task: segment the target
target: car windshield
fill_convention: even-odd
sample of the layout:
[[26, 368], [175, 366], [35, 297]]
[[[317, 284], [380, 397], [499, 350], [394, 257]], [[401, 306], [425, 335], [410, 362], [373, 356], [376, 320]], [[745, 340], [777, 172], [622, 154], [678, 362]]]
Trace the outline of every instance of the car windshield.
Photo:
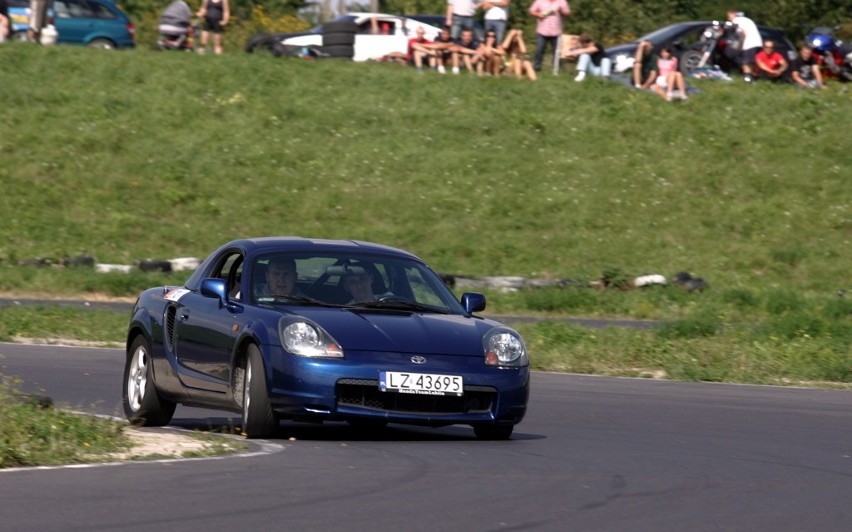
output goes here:
[[464, 313], [463, 308], [441, 278], [422, 262], [407, 257], [334, 252], [314, 253], [277, 252], [258, 255], [252, 262], [247, 283], [255, 303], [261, 306], [291, 305], [330, 306], [361, 310], [451, 313]]

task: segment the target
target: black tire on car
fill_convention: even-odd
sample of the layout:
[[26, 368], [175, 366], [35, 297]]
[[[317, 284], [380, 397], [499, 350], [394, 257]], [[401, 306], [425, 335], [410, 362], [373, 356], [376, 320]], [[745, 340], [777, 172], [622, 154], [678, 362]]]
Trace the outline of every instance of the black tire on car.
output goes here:
[[473, 426], [475, 434], [480, 440], [509, 440], [513, 432], [514, 425], [486, 424], [479, 424]]
[[99, 39], [95, 39], [88, 43], [88, 46], [93, 48], [110, 49], [114, 49], [116, 46], [111, 40], [102, 38], [97, 38]]
[[149, 345], [145, 335], [139, 335], [132, 344], [127, 354], [124, 374], [122, 398], [123, 406], [127, 419], [133, 424], [141, 426], [162, 426], [168, 424], [172, 418], [177, 404], [163, 398], [158, 393], [154, 383], [152, 361]]
[[354, 47], [350, 45], [337, 45], [333, 46], [326, 46], [321, 48], [321, 52], [332, 58], [346, 58], [350, 59], [354, 57]]
[[261, 438], [266, 437], [274, 433], [278, 426], [278, 421], [271, 407], [266, 382], [263, 360], [260, 350], [256, 345], [250, 344], [247, 349], [243, 388], [242, 414], [243, 431], [248, 438]]
[[703, 52], [699, 50], [687, 50], [681, 55], [679, 63], [680, 69], [684, 76], [688, 76], [693, 70], [697, 69], [703, 56]]
[[351, 33], [333, 33], [331, 34], [323, 34], [322, 41], [323, 46], [349, 45], [350, 46], [355, 44], [355, 35]]
[[324, 24], [322, 28], [323, 35], [335, 33], [344, 33], [355, 34], [358, 30], [358, 26], [355, 22], [349, 21], [341, 21], [337, 22], [329, 22]]

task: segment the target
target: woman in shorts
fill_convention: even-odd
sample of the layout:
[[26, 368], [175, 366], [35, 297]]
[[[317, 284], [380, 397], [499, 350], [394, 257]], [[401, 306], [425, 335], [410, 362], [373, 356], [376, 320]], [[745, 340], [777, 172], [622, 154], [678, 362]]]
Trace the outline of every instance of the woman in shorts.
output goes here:
[[228, 24], [230, 16], [229, 0], [203, 0], [202, 6], [196, 14], [205, 21], [202, 30], [199, 52], [204, 54], [208, 45], [209, 34], [213, 33], [213, 39], [214, 53], [218, 55], [222, 54], [222, 35], [224, 31], [224, 27]]

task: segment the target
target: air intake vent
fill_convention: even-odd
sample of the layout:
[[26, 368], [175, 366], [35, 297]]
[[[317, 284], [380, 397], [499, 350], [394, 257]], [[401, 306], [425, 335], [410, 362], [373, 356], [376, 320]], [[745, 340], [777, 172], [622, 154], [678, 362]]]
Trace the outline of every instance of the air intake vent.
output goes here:
[[165, 332], [164, 330], [165, 337], [164, 339], [167, 346], [170, 351], [174, 351], [176, 309], [174, 306], [169, 306], [166, 311], [165, 322]]

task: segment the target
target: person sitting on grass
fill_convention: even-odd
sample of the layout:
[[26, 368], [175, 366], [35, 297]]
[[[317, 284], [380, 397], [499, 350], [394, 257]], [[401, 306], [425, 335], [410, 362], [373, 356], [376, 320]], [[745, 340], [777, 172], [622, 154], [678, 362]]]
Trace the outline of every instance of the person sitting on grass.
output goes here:
[[763, 79], [778, 82], [787, 82], [787, 74], [788, 64], [785, 58], [775, 50], [774, 42], [770, 40], [766, 40], [763, 45], [763, 49], [755, 54], [755, 61], [758, 79]]
[[602, 44], [592, 39], [588, 34], [585, 33], [580, 36], [580, 48], [574, 49], [566, 53], [566, 58], [577, 57], [577, 74], [574, 81], [580, 82], [584, 80], [589, 73], [595, 76], [606, 77], [610, 77], [612, 61], [605, 54], [605, 50]]
[[523, 34], [520, 29], [514, 29], [509, 31], [500, 47], [503, 51], [504, 72], [515, 77], [519, 78], [528, 77], [530, 80], [537, 81], [537, 75], [524, 43]]
[[643, 90], [650, 89], [656, 91], [657, 86], [656, 83], [658, 73], [656, 64], [659, 56], [653, 52], [653, 44], [649, 41], [641, 41], [637, 47], [632, 68], [634, 87]]
[[452, 71], [454, 75], [460, 73], [460, 63], [463, 62], [466, 68], [471, 72], [475, 72], [477, 63], [482, 59], [478, 52], [481, 43], [475, 39], [473, 30], [469, 29], [463, 29], [460, 38], [455, 42], [455, 46], [452, 49]]
[[497, 40], [496, 32], [493, 30], [487, 30], [484, 41], [477, 51], [479, 58], [476, 64], [477, 70], [477, 74], [481, 76], [485, 73], [496, 76], [500, 74], [503, 61], [502, 57], [505, 52], [499, 44]]
[[455, 45], [451, 37], [450, 26], [443, 26], [439, 34], [431, 44], [424, 44], [423, 46], [429, 53], [433, 57], [438, 73], [445, 74], [447, 65], [451, 63], [452, 57], [452, 50]]
[[819, 63], [813, 55], [813, 49], [809, 46], [805, 45], [800, 48], [799, 55], [792, 63], [789, 70], [793, 81], [798, 87], [826, 89], [824, 82]]
[[[658, 93], [668, 101], [675, 99], [687, 99], [683, 74], [678, 70], [678, 59], [672, 55], [669, 48], [665, 47], [660, 50], [659, 57], [657, 61], [657, 66], [658, 76], [655, 85], [659, 88]], [[665, 94], [661, 93], [664, 89]]]

